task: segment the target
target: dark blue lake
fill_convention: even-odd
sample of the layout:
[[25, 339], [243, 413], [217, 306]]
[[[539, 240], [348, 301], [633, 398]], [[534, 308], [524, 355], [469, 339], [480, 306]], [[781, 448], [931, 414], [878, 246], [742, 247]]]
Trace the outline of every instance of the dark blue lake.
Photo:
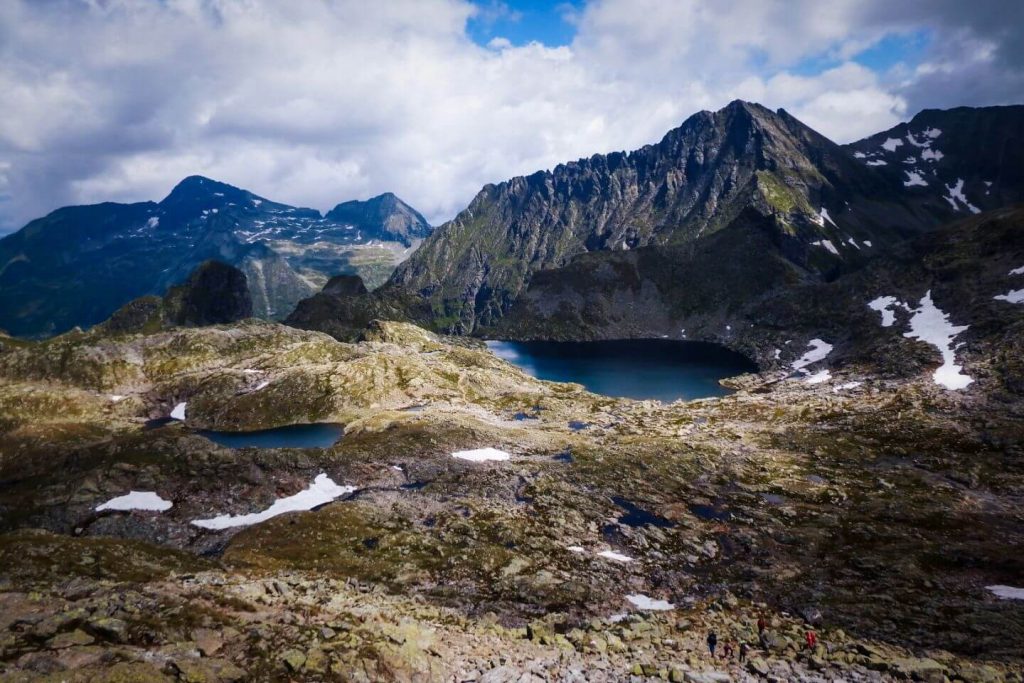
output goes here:
[[264, 430], [244, 432], [231, 432], [200, 430], [199, 434], [221, 445], [232, 448], [326, 448], [337, 442], [343, 434], [343, 426], [339, 424], [325, 423], [292, 425]]
[[731, 392], [717, 382], [722, 379], [757, 370], [757, 365], [742, 355], [715, 344], [669, 340], [616, 340], [589, 342], [518, 342], [488, 341], [487, 346], [498, 356], [518, 366], [531, 375], [543, 380], [580, 383], [592, 392], [610, 396], [658, 400], [668, 402], [679, 399], [693, 399], [726, 395]]

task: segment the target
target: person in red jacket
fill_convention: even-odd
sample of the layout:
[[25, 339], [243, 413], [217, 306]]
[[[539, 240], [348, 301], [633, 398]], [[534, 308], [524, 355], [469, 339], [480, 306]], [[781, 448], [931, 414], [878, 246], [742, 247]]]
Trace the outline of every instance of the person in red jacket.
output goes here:
[[808, 650], [814, 650], [817, 643], [817, 638], [816, 633], [812, 630], [808, 630], [806, 633], [806, 642]]

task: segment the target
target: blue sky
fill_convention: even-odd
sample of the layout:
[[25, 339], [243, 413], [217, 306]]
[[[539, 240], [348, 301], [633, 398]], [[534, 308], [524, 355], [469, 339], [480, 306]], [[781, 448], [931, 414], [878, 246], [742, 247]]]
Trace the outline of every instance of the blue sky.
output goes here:
[[602, 152], [633, 149], [656, 141], [697, 111], [718, 109], [737, 97], [785, 110], [840, 144], [887, 129], [926, 108], [1020, 103], [1024, 87], [1024, 3], [1001, 0], [584, 0], [344, 0], [90, 1], [0, 0], [0, 235], [64, 205], [162, 198], [181, 178], [199, 173], [285, 203], [327, 209], [340, 202], [394, 191], [436, 224], [458, 213], [484, 185]]
[[517, 46], [538, 42], [548, 47], [556, 47], [570, 44], [577, 30], [571, 18], [585, 4], [580, 0], [551, 1], [537, 0], [514, 0], [503, 2], [496, 0], [477, 0], [473, 3], [479, 8], [478, 14], [468, 22], [467, 32], [474, 41], [485, 46], [494, 38], [504, 38]]

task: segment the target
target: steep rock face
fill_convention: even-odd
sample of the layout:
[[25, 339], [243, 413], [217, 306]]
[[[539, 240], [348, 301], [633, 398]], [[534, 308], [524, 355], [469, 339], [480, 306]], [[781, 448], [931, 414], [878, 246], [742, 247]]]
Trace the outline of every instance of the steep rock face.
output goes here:
[[220, 261], [207, 261], [195, 269], [186, 282], [169, 290], [163, 301], [168, 319], [174, 324], [180, 326], [201, 326], [232, 323], [252, 316], [253, 306], [245, 274], [236, 268]]
[[422, 215], [391, 192], [363, 201], [350, 201], [339, 204], [325, 215], [327, 220], [355, 226], [366, 238], [400, 242], [407, 246], [411, 246], [414, 240], [427, 237], [431, 231], [431, 227]]
[[162, 294], [168, 287], [183, 280], [201, 262], [214, 258], [239, 267], [247, 274], [256, 316], [284, 318], [298, 301], [317, 292], [330, 276], [340, 273], [364, 273], [379, 285], [410, 249], [399, 242], [384, 242], [362, 235], [356, 226], [322, 217], [318, 211], [273, 202], [245, 190], [195, 175], [180, 182], [163, 201], [125, 205], [109, 203], [60, 209], [0, 240], [0, 326], [19, 336], [41, 336], [98, 323], [128, 301], [144, 295]]
[[463, 213], [437, 230], [410, 259], [397, 269], [388, 284], [417, 291], [431, 302], [438, 328], [464, 333], [493, 325], [508, 311], [536, 271], [562, 267], [580, 253], [690, 243], [726, 227], [748, 206], [778, 222], [782, 229], [809, 244], [816, 243], [831, 270], [847, 258], [860, 259], [866, 242], [877, 248], [929, 226], [936, 219], [907, 200], [880, 175], [785, 112], [737, 101], [717, 112], [698, 112], [658, 143], [633, 152], [601, 155], [484, 188]]
[[963, 216], [1024, 201], [1024, 105], [979, 108], [962, 107], [948, 110], [923, 110], [910, 121], [846, 146], [856, 159], [885, 177], [890, 186], [901, 190], [938, 216], [945, 216], [948, 210]]

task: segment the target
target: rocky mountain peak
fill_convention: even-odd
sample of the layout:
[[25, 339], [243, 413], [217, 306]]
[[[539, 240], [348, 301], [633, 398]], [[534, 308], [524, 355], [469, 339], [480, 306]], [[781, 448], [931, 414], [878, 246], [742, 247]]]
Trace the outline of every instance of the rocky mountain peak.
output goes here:
[[421, 214], [390, 191], [366, 200], [354, 200], [339, 204], [325, 215], [325, 219], [336, 222], [351, 224], [369, 238], [374, 239], [399, 241], [408, 246], [416, 239], [424, 238], [430, 234], [432, 228]]

